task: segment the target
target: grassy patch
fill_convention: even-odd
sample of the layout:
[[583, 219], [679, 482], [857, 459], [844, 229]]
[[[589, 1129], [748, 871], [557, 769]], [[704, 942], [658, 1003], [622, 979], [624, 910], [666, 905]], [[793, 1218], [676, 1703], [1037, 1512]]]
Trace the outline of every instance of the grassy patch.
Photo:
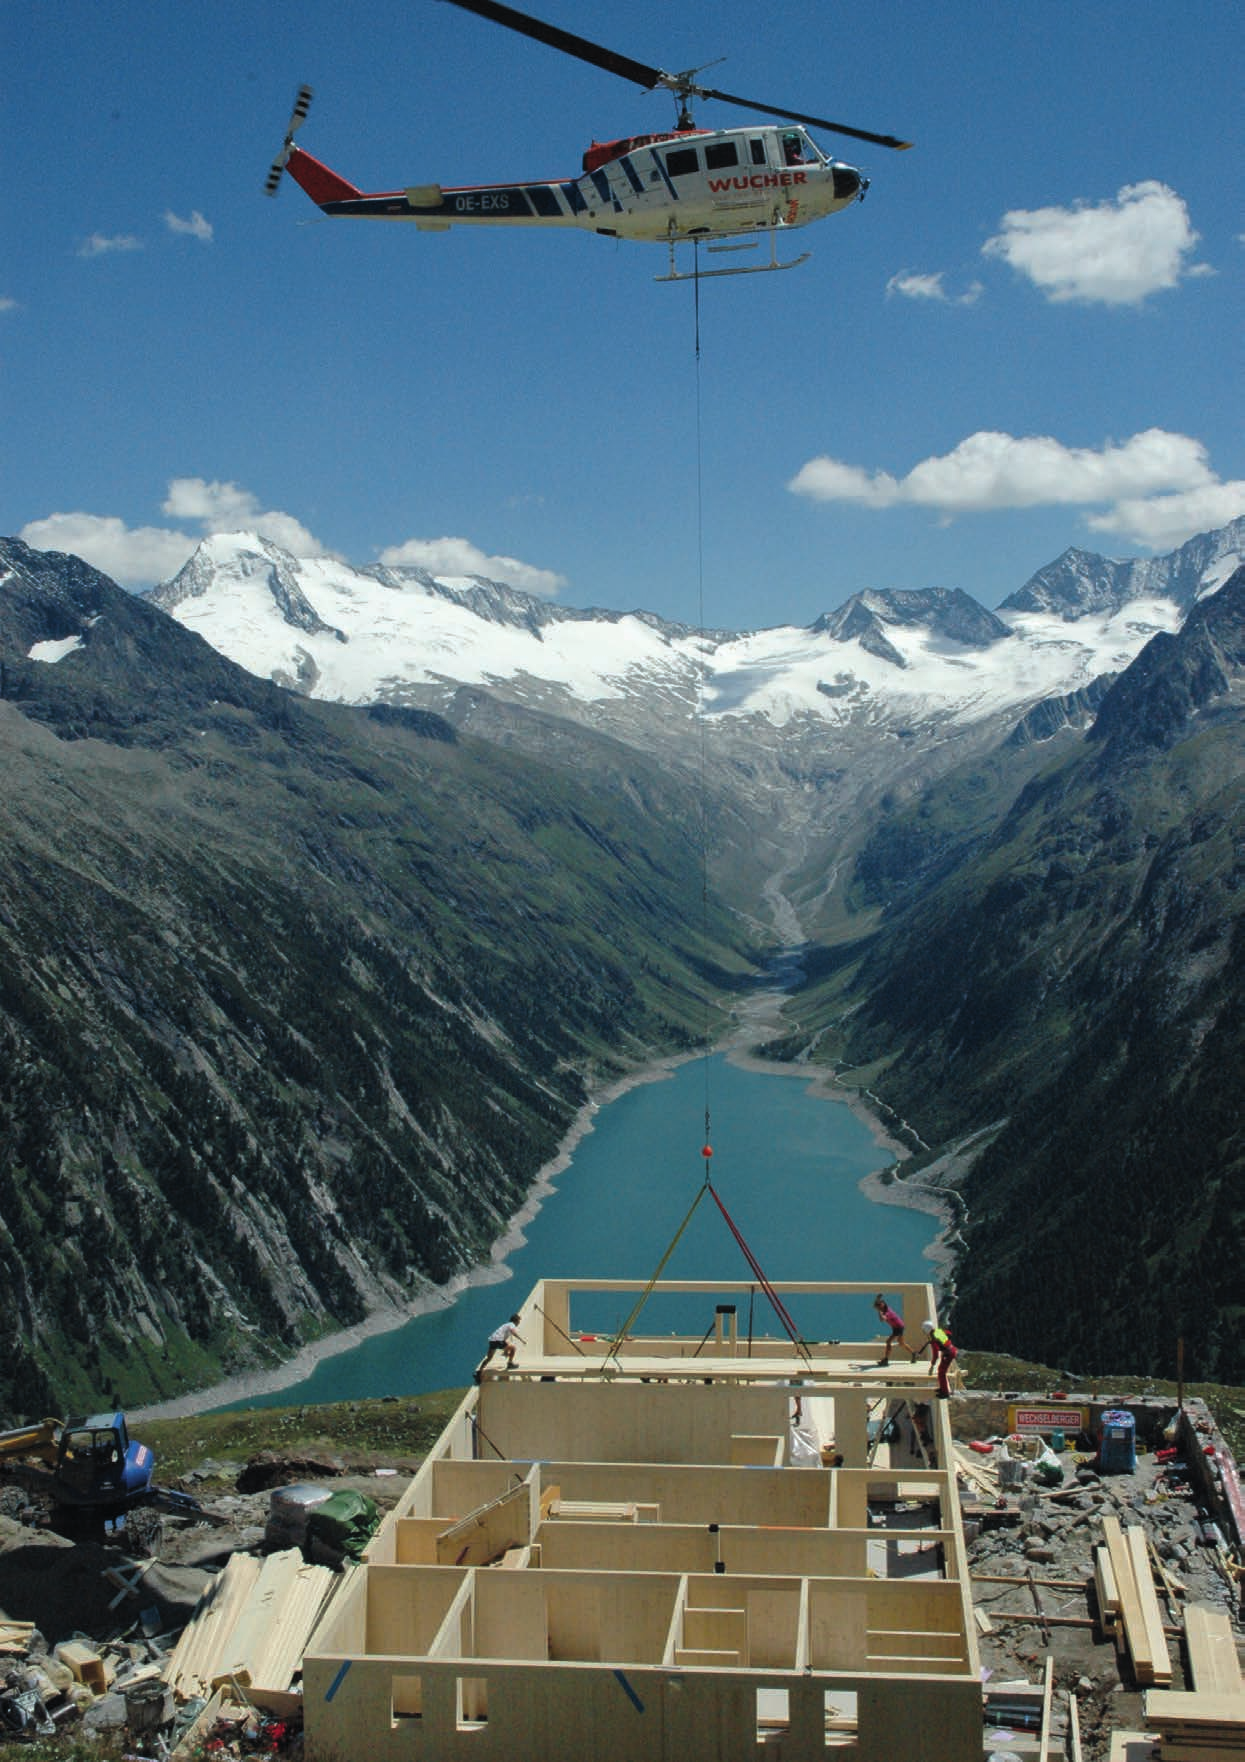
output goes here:
[[413, 1397], [380, 1398], [318, 1405], [255, 1408], [143, 1423], [134, 1430], [155, 1451], [159, 1480], [166, 1483], [184, 1476], [207, 1460], [240, 1467], [265, 1450], [296, 1458], [326, 1455], [340, 1458], [346, 1467], [405, 1465], [425, 1455], [462, 1400], [463, 1390], [451, 1390]]

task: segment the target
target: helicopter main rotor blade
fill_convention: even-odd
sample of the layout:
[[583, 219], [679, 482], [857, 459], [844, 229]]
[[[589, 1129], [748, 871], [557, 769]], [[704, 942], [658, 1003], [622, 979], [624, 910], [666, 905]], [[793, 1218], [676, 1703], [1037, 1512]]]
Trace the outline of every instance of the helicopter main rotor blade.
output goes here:
[[762, 104], [756, 101], [717, 90], [693, 86], [690, 91], [697, 97], [721, 100], [761, 113], [781, 118], [897, 150], [908, 150], [913, 144], [895, 137], [862, 130], [828, 120]]
[[684, 101], [688, 96], [720, 100], [760, 113], [820, 128], [897, 150], [908, 149], [910, 142], [760, 103], [739, 96], [695, 84], [689, 73], [672, 73], [639, 62], [495, 0], [448, 0], [448, 2], [649, 89], [663, 87]]
[[659, 69], [646, 65], [494, 0], [448, 0], [448, 2], [636, 83], [647, 89], [653, 89], [669, 77]]

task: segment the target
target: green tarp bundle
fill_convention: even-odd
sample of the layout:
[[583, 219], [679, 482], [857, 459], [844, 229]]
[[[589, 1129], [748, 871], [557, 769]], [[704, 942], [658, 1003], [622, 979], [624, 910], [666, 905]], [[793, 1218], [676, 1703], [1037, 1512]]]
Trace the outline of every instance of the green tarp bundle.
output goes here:
[[309, 1513], [306, 1525], [306, 1544], [309, 1549], [313, 1543], [323, 1543], [328, 1549], [357, 1560], [378, 1526], [379, 1516], [375, 1501], [366, 1495], [353, 1490], [342, 1490], [333, 1493]]

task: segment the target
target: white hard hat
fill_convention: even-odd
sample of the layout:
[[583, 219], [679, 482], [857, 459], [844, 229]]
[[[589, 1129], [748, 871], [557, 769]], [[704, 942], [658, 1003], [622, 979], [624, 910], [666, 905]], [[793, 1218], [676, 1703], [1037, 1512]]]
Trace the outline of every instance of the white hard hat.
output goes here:
[[928, 1333], [933, 1331], [934, 1327], [933, 1321], [927, 1318], [922, 1324], [923, 1331]]

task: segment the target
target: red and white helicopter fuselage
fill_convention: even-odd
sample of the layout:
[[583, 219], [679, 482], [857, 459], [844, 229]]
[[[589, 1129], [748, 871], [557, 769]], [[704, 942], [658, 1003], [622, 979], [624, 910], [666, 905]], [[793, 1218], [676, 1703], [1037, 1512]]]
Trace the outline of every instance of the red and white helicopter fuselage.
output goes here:
[[424, 185], [377, 193], [362, 192], [302, 149], [290, 147], [284, 168], [327, 216], [411, 221], [421, 231], [443, 231], [455, 225], [568, 226], [614, 238], [654, 242], [712, 241], [801, 227], [847, 208], [862, 198], [868, 183], [857, 168], [826, 156], [803, 127], [787, 124], [712, 130], [688, 129], [591, 145], [580, 175], [568, 179], [478, 186]]

